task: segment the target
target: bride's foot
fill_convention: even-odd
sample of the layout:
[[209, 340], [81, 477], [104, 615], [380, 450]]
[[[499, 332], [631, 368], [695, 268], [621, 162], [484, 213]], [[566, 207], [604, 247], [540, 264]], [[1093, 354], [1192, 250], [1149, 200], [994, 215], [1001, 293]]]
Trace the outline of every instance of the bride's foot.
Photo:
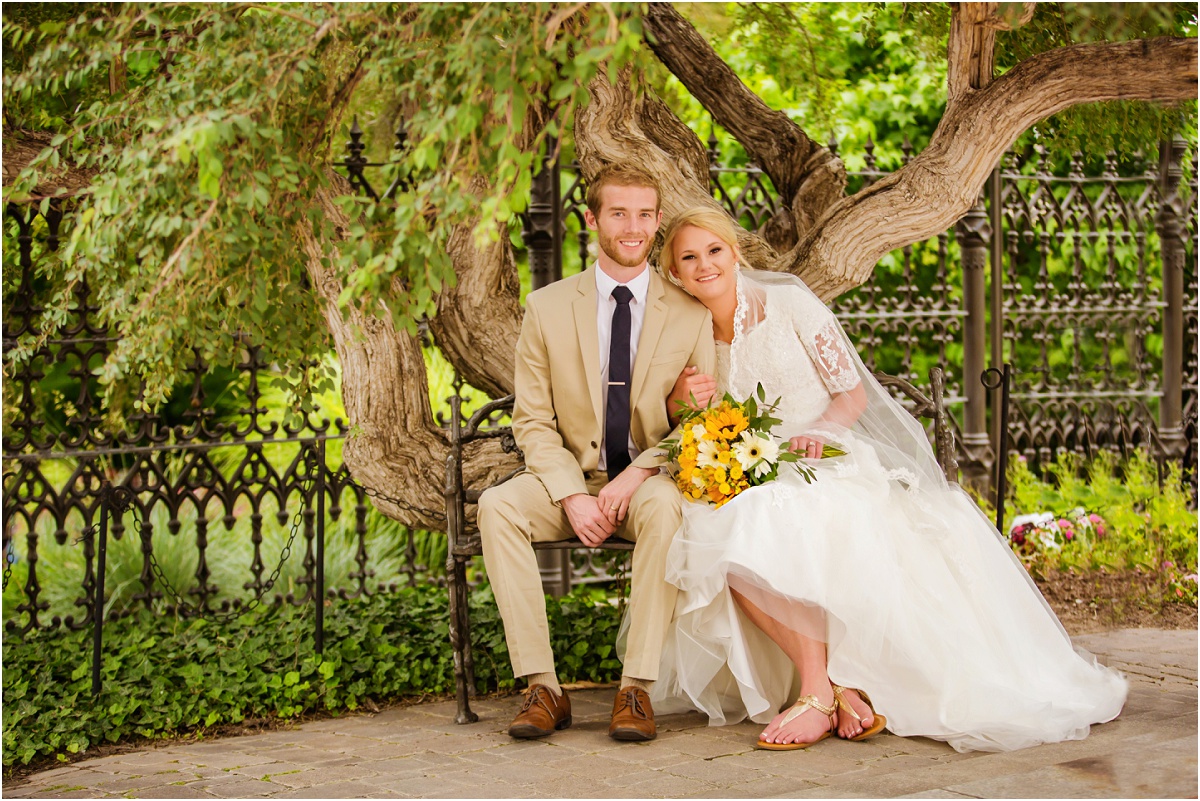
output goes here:
[[829, 684], [812, 694], [802, 695], [796, 704], [777, 715], [761, 734], [757, 746], [774, 750], [787, 750], [806, 747], [831, 735], [837, 724], [834, 692]]
[[859, 690], [833, 685], [839, 711], [837, 734], [841, 739], [863, 740], [880, 732], [886, 723], [886, 718], [875, 713], [867, 698], [866, 700]]

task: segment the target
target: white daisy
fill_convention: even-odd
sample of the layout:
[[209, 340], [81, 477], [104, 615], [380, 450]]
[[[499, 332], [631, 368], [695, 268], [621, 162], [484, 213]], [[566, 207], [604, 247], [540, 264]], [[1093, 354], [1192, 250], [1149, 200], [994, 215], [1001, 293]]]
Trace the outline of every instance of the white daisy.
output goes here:
[[732, 448], [734, 455], [742, 466], [743, 470], [752, 472], [756, 477], [760, 477], [770, 471], [773, 465], [777, 462], [779, 454], [779, 445], [768, 438], [760, 437], [746, 430]]
[[697, 465], [700, 467], [715, 467], [722, 466], [717, 458], [719, 451], [716, 441], [710, 440], [702, 440], [698, 441], [698, 448]]

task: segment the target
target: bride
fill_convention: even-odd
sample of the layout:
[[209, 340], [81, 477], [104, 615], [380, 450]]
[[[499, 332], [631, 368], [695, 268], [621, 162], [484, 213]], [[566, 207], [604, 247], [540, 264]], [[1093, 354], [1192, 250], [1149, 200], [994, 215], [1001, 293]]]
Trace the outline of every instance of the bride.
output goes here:
[[[1126, 701], [1127, 681], [1072, 646], [1067, 634], [1011, 551], [969, 497], [943, 478], [920, 425], [878, 385], [849, 342], [835, 317], [803, 283], [792, 276], [739, 269], [734, 222], [721, 211], [697, 207], [675, 218], [666, 233], [660, 262], [666, 275], [710, 309], [718, 348], [717, 378], [682, 375], [677, 388], [697, 389], [701, 404], [713, 389], [744, 401], [762, 384], [770, 401], [780, 396], [777, 431], [816, 473], [811, 485], [786, 468], [774, 482], [747, 490], [721, 508], [685, 501], [683, 520], [668, 557], [667, 578], [681, 589], [651, 701], [661, 711], [698, 708], [715, 726], [748, 718], [767, 724], [756, 745], [773, 751], [803, 748], [831, 735], [858, 741], [882, 731], [942, 739], [958, 750], [1003, 751], [1086, 736], [1091, 724], [1115, 719]], [[819, 460], [825, 443], [836, 443], [847, 454]]]

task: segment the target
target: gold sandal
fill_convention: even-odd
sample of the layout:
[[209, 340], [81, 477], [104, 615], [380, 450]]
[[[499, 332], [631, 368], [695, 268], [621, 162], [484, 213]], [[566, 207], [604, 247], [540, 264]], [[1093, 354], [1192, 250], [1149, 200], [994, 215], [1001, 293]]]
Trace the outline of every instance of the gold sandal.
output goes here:
[[[846, 739], [858, 742], [864, 741], [879, 733], [885, 728], [887, 721], [886, 717], [876, 712], [866, 691], [855, 689], [861, 699], [871, 710], [875, 721], [870, 728], [865, 728], [859, 735]], [[835, 697], [835, 707], [839, 707], [849, 713], [853, 718], [861, 723], [862, 718], [857, 714], [851, 705], [845, 698], [843, 694], [846, 688], [833, 683], [833, 689]]]
[[803, 749], [831, 736], [836, 727], [835, 715], [837, 707], [836, 696], [834, 705], [830, 706], [824, 705], [811, 695], [806, 695], [799, 698], [786, 714], [780, 724], [781, 728], [791, 721], [810, 709], [814, 710], [827, 716], [830, 722], [830, 729], [811, 742], [781, 744], [765, 742], [761, 738], [756, 742], [755, 747], [763, 750], [786, 751]]

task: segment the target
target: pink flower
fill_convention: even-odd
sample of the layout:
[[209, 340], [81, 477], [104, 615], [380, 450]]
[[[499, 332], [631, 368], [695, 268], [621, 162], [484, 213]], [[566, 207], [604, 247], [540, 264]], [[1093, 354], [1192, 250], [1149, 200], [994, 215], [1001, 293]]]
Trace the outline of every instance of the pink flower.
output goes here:
[[1027, 458], [1026, 456], [1022, 454], [1018, 454], [1017, 459], [1019, 462], [1023, 463], [1027, 463]]
[[1096, 524], [1096, 537], [1102, 539], [1106, 534], [1106, 530], [1103, 524]]
[[1174, 567], [1174, 563], [1170, 561], [1164, 561], [1162, 564], [1163, 568], [1170, 569]]
[[1073, 539], [1074, 533], [1071, 529], [1067, 528], [1064, 533], [1065, 540], [1071, 541]]
[[1099, 515], [1095, 513], [1091, 513], [1088, 517], [1088, 519], [1092, 524], [1097, 525], [1102, 524], [1103, 520]]
[[1072, 528], [1072, 525], [1070, 521], [1064, 518], [1057, 521], [1057, 524], [1061, 529], [1068, 530]]
[[1012, 533], [1012, 539], [1013, 543], [1019, 546], [1023, 546], [1026, 542], [1026, 538], [1022, 526], [1017, 529], [1014, 529]]

